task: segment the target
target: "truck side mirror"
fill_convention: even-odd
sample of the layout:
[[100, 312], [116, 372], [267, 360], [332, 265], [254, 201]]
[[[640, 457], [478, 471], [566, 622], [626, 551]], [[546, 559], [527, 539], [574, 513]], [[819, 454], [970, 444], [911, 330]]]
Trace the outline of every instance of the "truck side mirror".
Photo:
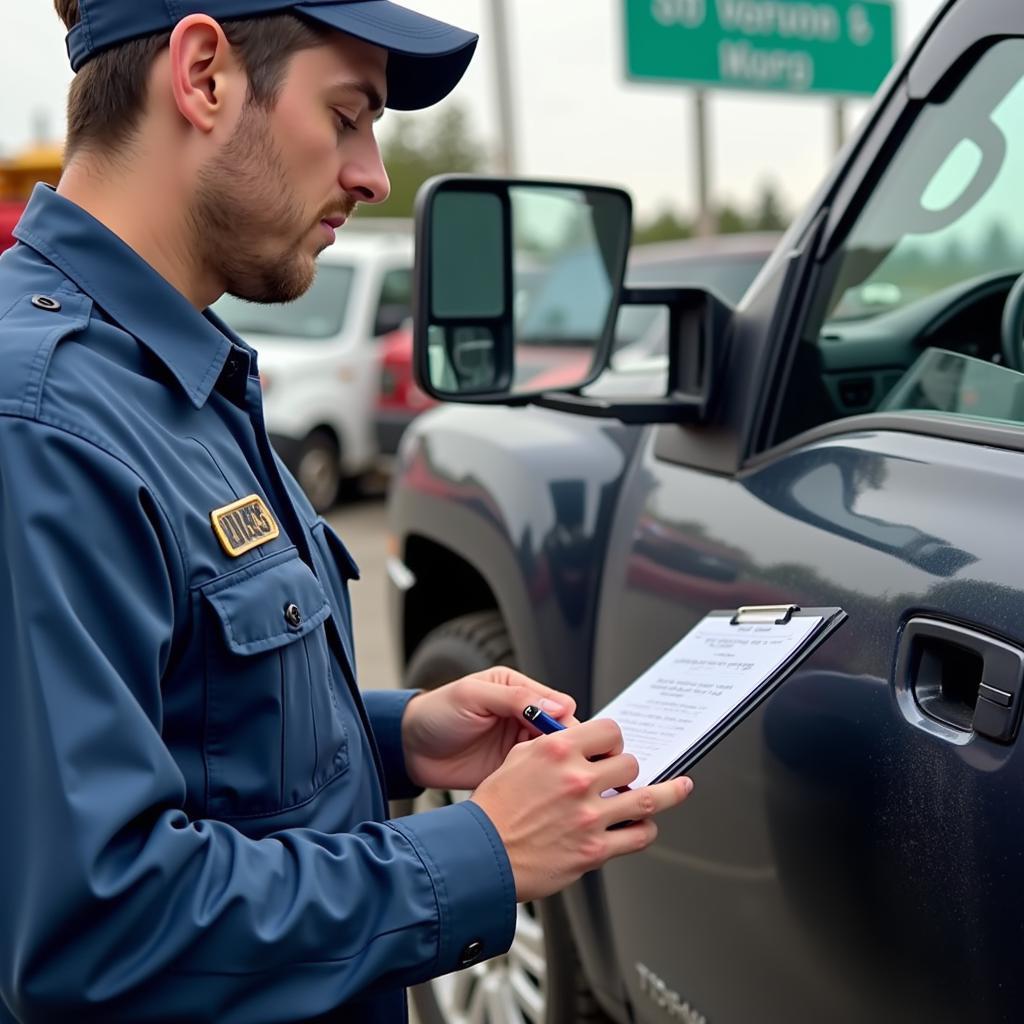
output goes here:
[[[422, 390], [442, 401], [539, 405], [582, 414], [638, 423], [702, 423], [709, 419], [720, 381], [724, 342], [733, 310], [713, 294], [697, 287], [625, 288], [623, 284], [631, 234], [632, 206], [625, 191], [600, 186], [448, 176], [427, 181], [417, 197], [416, 262], [414, 281], [414, 369]], [[669, 309], [668, 380], [665, 396], [618, 400], [579, 394], [607, 369], [613, 353], [616, 318], [621, 305], [657, 305]]]
[[417, 201], [415, 367], [423, 390], [441, 400], [501, 401], [526, 400], [552, 390], [575, 390], [595, 380], [609, 360], [631, 232], [631, 203], [627, 193], [611, 188], [448, 176], [430, 181], [423, 187]]

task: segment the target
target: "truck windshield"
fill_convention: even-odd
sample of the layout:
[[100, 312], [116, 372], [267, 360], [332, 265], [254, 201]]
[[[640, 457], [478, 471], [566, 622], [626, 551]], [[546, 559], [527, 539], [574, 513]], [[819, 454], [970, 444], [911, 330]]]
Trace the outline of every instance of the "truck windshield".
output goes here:
[[1024, 174], [1024, 43], [1011, 39], [992, 47], [948, 100], [927, 107], [912, 128], [897, 159], [889, 166], [846, 244], [843, 261], [829, 305], [829, 323], [871, 319], [918, 302], [959, 282], [1024, 268], [1024, 205], [1020, 201], [1020, 185]]
[[825, 258], [820, 279], [824, 292], [810, 300], [811, 317], [796, 346], [788, 386], [776, 420], [776, 441], [829, 421], [874, 412], [954, 416], [1021, 424], [1024, 419], [1024, 330], [1018, 322], [1024, 308], [1016, 285], [1024, 268], [1024, 210], [1019, 187], [1024, 177], [1024, 40], [1012, 37], [977, 54], [973, 66], [959, 65], [964, 77], [948, 92], [925, 104], [886, 163], [848, 237]]
[[213, 305], [212, 310], [223, 319], [242, 337], [271, 335], [306, 340], [324, 340], [338, 335], [345, 325], [354, 273], [352, 265], [333, 264], [320, 264], [313, 286], [301, 297], [292, 303], [262, 305], [245, 301], [226, 294]]

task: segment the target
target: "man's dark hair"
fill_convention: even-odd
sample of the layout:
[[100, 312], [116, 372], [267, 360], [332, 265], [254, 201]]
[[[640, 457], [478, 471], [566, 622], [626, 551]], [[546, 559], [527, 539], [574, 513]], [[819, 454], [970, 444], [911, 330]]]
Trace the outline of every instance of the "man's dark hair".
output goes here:
[[[149, 74], [154, 60], [169, 43], [170, 33], [165, 32], [122, 43], [93, 57], [76, 75], [68, 93], [66, 159], [82, 148], [105, 154], [115, 151], [131, 141], [146, 106]], [[222, 22], [222, 27], [231, 45], [236, 50], [249, 79], [249, 101], [269, 110], [276, 101], [291, 57], [299, 51], [323, 45], [329, 33], [291, 13]], [[79, 0], [54, 0], [55, 9], [69, 31], [80, 19]]]

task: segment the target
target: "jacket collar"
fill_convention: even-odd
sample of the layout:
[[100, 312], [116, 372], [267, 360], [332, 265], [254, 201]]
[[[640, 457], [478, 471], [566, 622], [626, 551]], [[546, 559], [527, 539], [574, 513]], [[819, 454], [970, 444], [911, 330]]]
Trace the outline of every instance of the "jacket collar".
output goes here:
[[220, 375], [231, 350], [235, 346], [252, 351], [208, 311], [201, 313], [179, 292], [115, 234], [80, 207], [45, 185], [37, 185], [25, 212], [14, 232], [15, 237], [41, 254], [74, 281], [110, 319], [132, 335], [170, 370], [197, 409], [205, 404]]

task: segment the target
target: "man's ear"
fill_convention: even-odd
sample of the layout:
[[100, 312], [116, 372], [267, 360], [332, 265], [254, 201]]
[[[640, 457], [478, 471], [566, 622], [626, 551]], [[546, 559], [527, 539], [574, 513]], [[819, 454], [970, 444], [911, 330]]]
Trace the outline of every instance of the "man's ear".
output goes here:
[[233, 120], [246, 95], [247, 79], [219, 23], [207, 15], [195, 14], [182, 19], [174, 28], [169, 45], [171, 84], [175, 103], [182, 117], [200, 132], [209, 133], [226, 117]]

